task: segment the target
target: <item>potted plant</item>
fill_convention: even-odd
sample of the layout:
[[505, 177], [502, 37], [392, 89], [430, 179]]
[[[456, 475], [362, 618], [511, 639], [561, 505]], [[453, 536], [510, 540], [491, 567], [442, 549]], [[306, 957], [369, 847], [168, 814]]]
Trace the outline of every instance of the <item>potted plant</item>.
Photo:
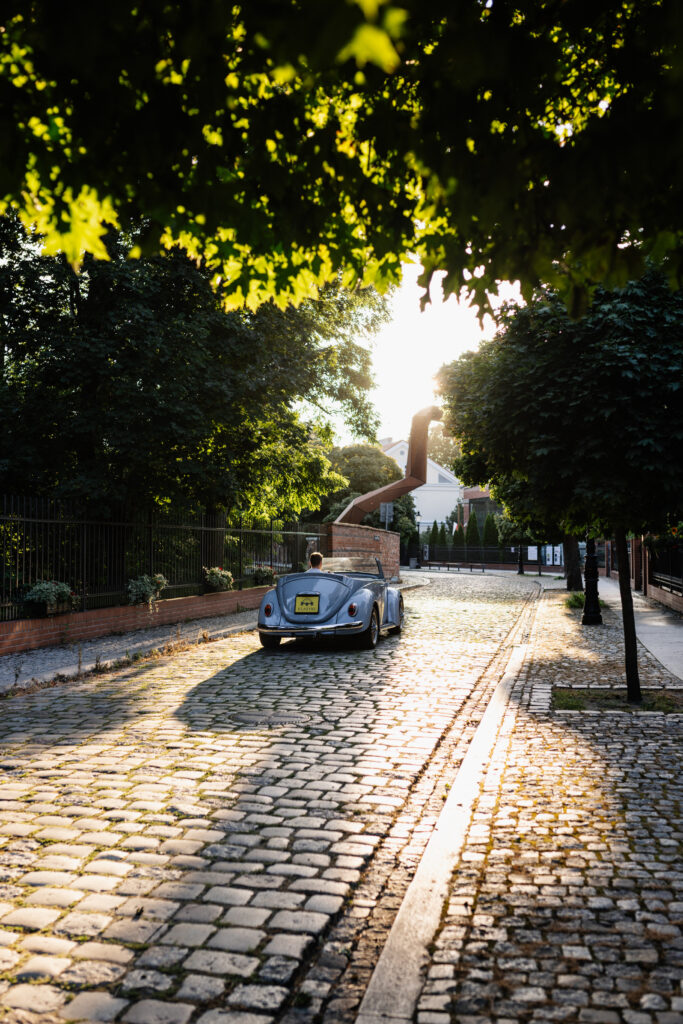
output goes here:
[[209, 568], [203, 566], [204, 579], [205, 585], [208, 590], [215, 592], [227, 591], [232, 589], [234, 581], [232, 573], [218, 566]]
[[256, 566], [254, 570], [252, 578], [255, 586], [274, 585], [276, 578], [276, 574], [271, 566]]
[[162, 591], [168, 585], [168, 581], [161, 573], [151, 575], [143, 575], [129, 580], [127, 589], [129, 604], [134, 605], [147, 604], [151, 612]]
[[35, 582], [31, 588], [24, 596], [24, 602], [34, 606], [37, 614], [52, 615], [70, 611], [78, 599], [68, 583], [57, 581], [40, 580]]

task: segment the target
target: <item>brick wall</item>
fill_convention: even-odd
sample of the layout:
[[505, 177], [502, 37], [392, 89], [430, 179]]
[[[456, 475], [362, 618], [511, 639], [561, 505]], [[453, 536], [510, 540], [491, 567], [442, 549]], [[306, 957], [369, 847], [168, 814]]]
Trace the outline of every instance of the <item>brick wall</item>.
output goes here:
[[109, 634], [127, 632], [190, 620], [217, 616], [243, 609], [257, 608], [268, 587], [256, 587], [241, 591], [220, 592], [158, 601], [154, 611], [150, 612], [146, 606], [122, 606], [62, 614], [42, 619], [24, 619], [0, 624], [0, 655], [20, 652], [37, 648], [90, 640]]
[[648, 583], [647, 596], [651, 599], [679, 613], [683, 613], [683, 595], [670, 592], [650, 583]]
[[329, 523], [328, 528], [328, 553], [330, 557], [364, 554], [378, 557], [382, 564], [385, 576], [388, 579], [399, 576], [400, 558], [400, 537], [398, 533], [368, 526], [343, 523]]
[[636, 538], [631, 541], [631, 550], [630, 573], [632, 589], [641, 591], [643, 595], [656, 602], [679, 613], [683, 613], [683, 595], [661, 588], [649, 581], [649, 551], [642, 538]]

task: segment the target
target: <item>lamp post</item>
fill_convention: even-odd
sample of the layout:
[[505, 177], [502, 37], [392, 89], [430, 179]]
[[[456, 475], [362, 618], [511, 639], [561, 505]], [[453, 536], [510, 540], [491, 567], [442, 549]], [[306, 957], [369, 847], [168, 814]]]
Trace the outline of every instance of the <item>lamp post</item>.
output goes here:
[[421, 547], [420, 524], [419, 514], [416, 518], [417, 528], [417, 549], [416, 568], [420, 568], [421, 562]]
[[582, 625], [602, 624], [603, 620], [601, 615], [598, 592], [598, 568], [595, 547], [595, 540], [586, 534], [586, 551], [584, 571], [585, 589], [585, 596], [582, 620]]
[[520, 535], [518, 557], [518, 566], [517, 575], [524, 575], [524, 569], [523, 546], [523, 535], [524, 534]]

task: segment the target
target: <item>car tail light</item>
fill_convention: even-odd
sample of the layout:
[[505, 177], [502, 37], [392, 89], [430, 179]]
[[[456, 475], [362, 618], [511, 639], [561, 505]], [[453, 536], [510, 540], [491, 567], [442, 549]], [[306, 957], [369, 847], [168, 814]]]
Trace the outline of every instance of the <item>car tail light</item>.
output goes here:
[[273, 606], [269, 603], [267, 603], [264, 607], [264, 613], [266, 617], [268, 617], [272, 614], [273, 608]]
[[356, 615], [357, 611], [357, 606], [355, 603], [351, 603], [348, 607], [348, 613], [351, 617], [352, 616]]

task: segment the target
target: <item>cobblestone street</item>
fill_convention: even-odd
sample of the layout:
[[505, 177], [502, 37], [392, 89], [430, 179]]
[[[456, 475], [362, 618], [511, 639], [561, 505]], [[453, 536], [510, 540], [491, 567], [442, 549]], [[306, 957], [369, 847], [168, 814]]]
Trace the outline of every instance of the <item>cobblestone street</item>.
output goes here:
[[[242, 633], [156, 661], [6, 699], [2, 704], [0, 823], [0, 1020], [11, 1022], [118, 1021], [133, 1024], [334, 1024], [354, 1021], [390, 930], [513, 647], [523, 656], [428, 957], [427, 975], [412, 1018], [421, 1024], [514, 1024], [525, 1021], [683, 1023], [683, 895], [679, 775], [681, 715], [550, 712], [551, 685], [622, 685], [618, 617], [609, 611], [602, 626], [582, 631], [558, 590], [542, 593], [535, 577], [443, 574], [405, 595], [408, 622], [402, 636], [384, 639], [374, 652], [288, 645], [273, 653], [260, 650], [256, 633]], [[681, 686], [642, 648], [639, 653], [642, 685]]]
[[[464, 577], [432, 581], [429, 587], [406, 594], [409, 622], [402, 637], [383, 640], [376, 652], [287, 648], [274, 653], [260, 651], [256, 634], [246, 633], [156, 662], [10, 699], [3, 707], [2, 732], [0, 962], [4, 971], [0, 1003], [11, 1020], [123, 1020], [131, 1023], [269, 1021], [293, 1004], [311, 1018], [329, 994], [332, 978], [305, 977], [307, 964], [337, 916], [362, 921], [370, 908], [351, 894], [393, 824], [391, 858], [383, 852], [383, 886], [399, 850], [408, 844], [424, 812], [425, 792], [410, 800], [440, 740], [449, 729], [537, 587], [532, 581]], [[422, 848], [419, 838], [407, 857], [413, 867]], [[429, 781], [432, 791], [444, 782], [436, 776]], [[428, 832], [437, 812], [420, 826]]]
[[[564, 609], [561, 594], [545, 594], [537, 614], [526, 667], [516, 683], [457, 870], [416, 1018], [420, 1024], [517, 1024], [522, 1021], [563, 1021], [593, 1024], [681, 1024], [683, 1020], [683, 900], [681, 743], [683, 715], [549, 711], [551, 684], [625, 688], [619, 618], [606, 612], [604, 626], [580, 630], [579, 615]], [[638, 649], [642, 687], [681, 687], [646, 650]]]

